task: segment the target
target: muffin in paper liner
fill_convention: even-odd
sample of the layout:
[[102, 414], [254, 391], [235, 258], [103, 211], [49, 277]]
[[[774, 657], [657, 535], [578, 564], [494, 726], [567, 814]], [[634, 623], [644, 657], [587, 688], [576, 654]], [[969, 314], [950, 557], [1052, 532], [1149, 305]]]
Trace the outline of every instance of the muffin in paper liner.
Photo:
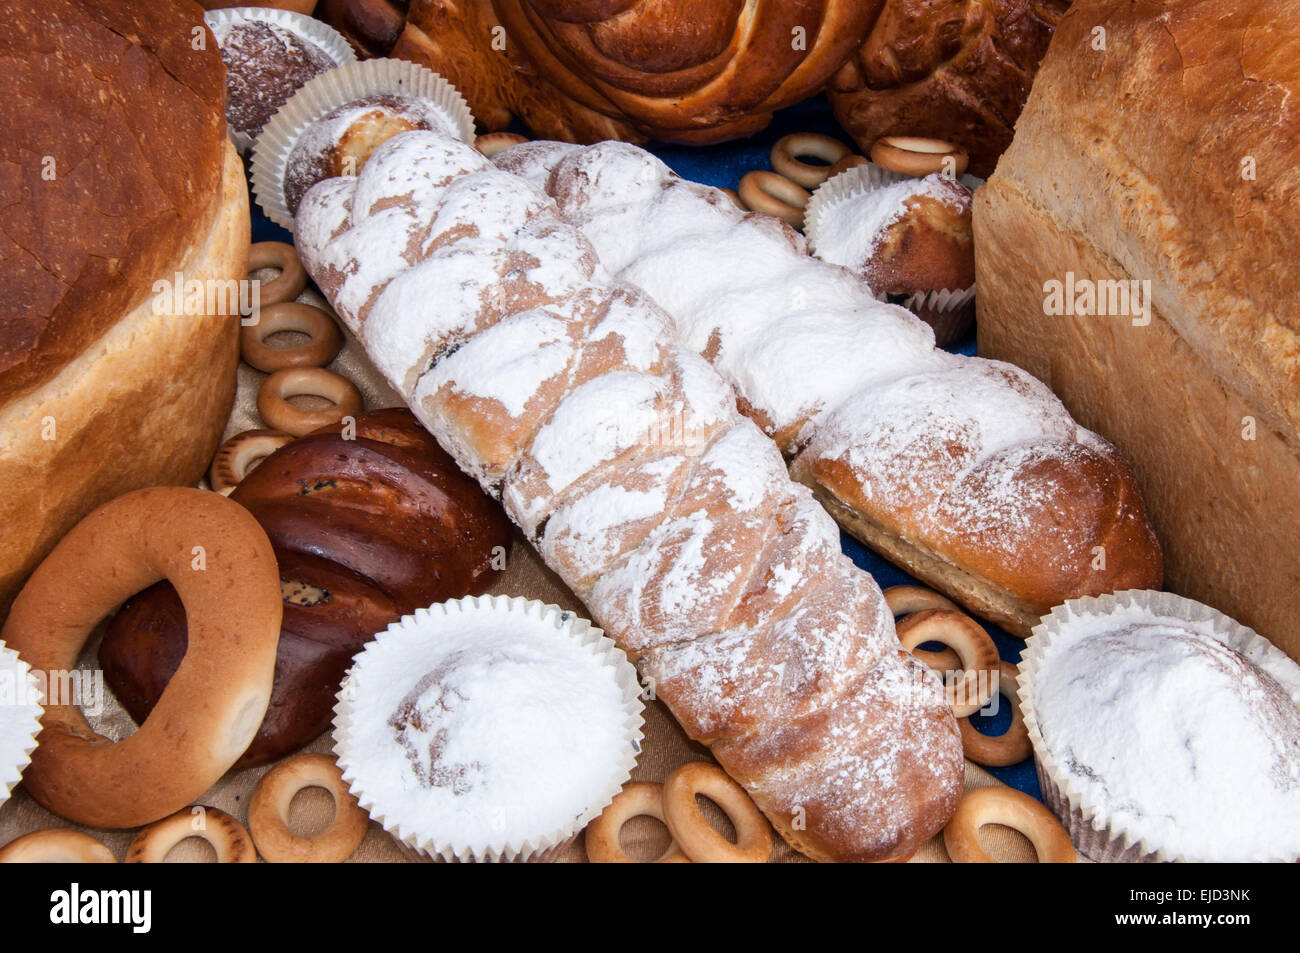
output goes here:
[[[251, 21], [261, 22], [278, 26], [296, 35], [320, 50], [333, 62], [336, 68], [356, 61], [355, 53], [345, 38], [331, 26], [310, 16], [272, 7], [229, 7], [205, 11], [204, 20], [220, 43], [220, 38], [229, 27], [237, 23]], [[247, 155], [252, 148], [256, 137], [237, 129], [229, 128], [230, 137], [241, 155]]]
[[[1223, 643], [1275, 679], [1292, 700], [1300, 708], [1300, 666], [1258, 633], [1208, 606], [1171, 593], [1149, 590], [1131, 590], [1113, 594], [1069, 600], [1042, 618], [1026, 642], [1019, 668], [1019, 697], [1024, 721], [1031, 741], [1043, 801], [1063, 823], [1077, 848], [1093, 861], [1155, 863], [1198, 861], [1159, 843], [1154, 834], [1105, 815], [1103, 806], [1061, 766], [1053, 755], [1041, 732], [1035, 701], [1036, 683], [1044, 664], [1069, 628], [1095, 618], [1115, 617], [1129, 622], [1139, 613], [1142, 621], [1178, 623]], [[1294, 863], [1298, 858], [1288, 855], [1269, 859]]]
[[[627, 782], [642, 746], [643, 704], [634, 666], [602, 631], [567, 610], [520, 597], [467, 597], [422, 609], [394, 623], [357, 655], [338, 695], [334, 719], [334, 748], [343, 777], [362, 806], [413, 858], [444, 861], [548, 861], [558, 855], [591, 820], [598, 816]], [[464, 733], [459, 738], [448, 728], [493, 725], [488, 755], [528, 741], [528, 729], [481, 717], [483, 699], [503, 700], [517, 689], [504, 682], [517, 659], [508, 650], [528, 645], [548, 653], [544, 661], [566, 666], [563, 680], [528, 685], [526, 702], [548, 698], [547, 710], [563, 710], [563, 700], [549, 700], [554, 692], [571, 692], [576, 687], [584, 702], [617, 713], [618, 724], [583, 721], [583, 743], [566, 749], [592, 764], [585, 777], [562, 773], [591, 792], [578, 803], [533, 807], [549, 794], [540, 782], [513, 792], [511, 805], [485, 803], [500, 792], [502, 777], [492, 763], [455, 761], [456, 753], [465, 755]], [[414, 734], [429, 727], [419, 703], [433, 691], [438, 714], [446, 716], [428, 748], [405, 743], [405, 730]], [[470, 822], [484, 829], [475, 837], [455, 828], [455, 814], [436, 814], [435, 805], [449, 804], [472, 815]], [[476, 685], [456, 678], [469, 667], [486, 673]], [[534, 810], [538, 816], [503, 821], [507, 809], [519, 814]], [[572, 727], [575, 711], [556, 715]], [[478, 805], [454, 799], [480, 796]], [[508, 719], [519, 715], [514, 710], [501, 713]], [[435, 763], [434, 749], [447, 757]], [[542, 825], [541, 814], [555, 822]], [[429, 782], [416, 773], [427, 770]]]
[[[852, 197], [915, 178], [888, 170], [869, 162], [848, 169], [830, 178], [814, 191], [805, 211], [804, 233], [811, 253], [817, 255], [817, 232], [829, 209]], [[944, 346], [955, 343], [967, 332], [974, 322], [976, 286], [963, 289], [939, 289], [916, 292], [896, 302], [914, 313], [934, 329], [937, 345]], [[963, 174], [957, 180], [973, 192], [983, 185], [983, 180]], [[883, 302], [890, 297], [877, 291], [876, 297]]]
[[0, 641], [0, 805], [7, 801], [14, 787], [19, 781], [37, 745], [36, 737], [41, 729], [40, 720], [44, 712], [39, 700], [39, 687], [30, 667], [17, 653]]
[[447, 131], [468, 144], [474, 143], [474, 119], [464, 98], [446, 79], [418, 64], [398, 59], [371, 59], [352, 63], [318, 75], [295, 93], [268, 122], [256, 140], [251, 165], [253, 195], [265, 214], [278, 224], [292, 231], [293, 218], [284, 189], [289, 160], [295, 147], [309, 128], [338, 109], [356, 101], [378, 96], [390, 96], [429, 103], [445, 118]]

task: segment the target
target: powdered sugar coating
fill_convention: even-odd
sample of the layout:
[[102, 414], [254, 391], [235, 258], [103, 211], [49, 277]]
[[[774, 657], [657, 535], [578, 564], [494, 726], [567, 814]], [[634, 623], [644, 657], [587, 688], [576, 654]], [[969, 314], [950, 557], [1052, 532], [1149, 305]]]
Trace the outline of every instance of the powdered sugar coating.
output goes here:
[[547, 620], [527, 614], [490, 612], [411, 618], [366, 648], [354, 668], [350, 689], [354, 700], [349, 725], [348, 774], [362, 783], [364, 796], [388, 826], [433, 842], [461, 845], [518, 844], [566, 827], [604, 794], [625, 755], [627, 711], [621, 688], [606, 662]]
[[920, 198], [942, 203], [958, 215], [969, 208], [969, 190], [949, 177], [935, 173], [919, 178], [911, 178], [855, 192], [826, 207], [817, 220], [816, 256], [824, 261], [846, 267], [858, 274], [863, 274], [878, 252], [881, 242], [889, 227], [902, 219], [907, 212], [909, 201]]
[[[772, 676], [788, 672], [779, 705], [756, 705], [734, 719], [712, 691], [677, 690], [669, 703], [686, 726], [730, 724], [734, 741], [842, 704], [867, 667], [906, 669], [876, 584], [840, 554], [838, 529], [805, 489], [792, 483], [776, 446], [737, 410], [735, 393], [702, 356], [682, 347], [673, 319], [640, 291], [609, 277], [583, 233], [561, 218], [551, 201], [520, 178], [514, 186], [470, 166], [439, 186], [432, 175], [416, 186], [400, 168], [420, 147], [446, 151], [445, 136], [415, 132], [375, 153], [352, 185], [364, 206], [345, 189], [321, 184], [304, 201], [298, 233], [314, 242], [299, 247], [305, 265], [345, 302], [339, 313], [444, 448], [502, 500], [507, 512], [625, 650], [637, 654], [709, 638], [717, 671], [753, 663]], [[933, 834], [960, 785], [960, 744], [951, 717], [908, 729], [911, 756], [937, 766], [900, 796], [914, 805], [912, 838]], [[881, 816], [869, 803], [887, 759], [868, 748], [836, 771], [856, 778], [852, 797], [837, 808], [842, 816]], [[818, 856], [859, 852], [863, 841], [899, 844], [899, 831], [862, 830], [817, 841]], [[759, 222], [744, 230], [760, 242], [790, 243], [787, 234]], [[757, 762], [735, 776], [754, 791], [769, 770]], [[637, 160], [639, 188], [659, 188], [659, 172]], [[388, 283], [354, 291], [344, 286], [363, 270]], [[743, 628], [750, 634], [729, 649], [714, 635]], [[875, 703], [889, 705], [895, 679], [881, 681]], [[400, 266], [361, 263], [375, 254], [393, 254]], [[940, 688], [928, 682], [929, 703], [944, 709]], [[807, 784], [820, 769], [812, 762], [800, 769]], [[844, 610], [842, 625], [818, 613]], [[395, 239], [389, 219], [406, 224]], [[458, 199], [471, 192], [483, 207]]]
[[[1049, 753], [1100, 817], [1174, 856], [1203, 861], [1256, 861], [1300, 856], [1300, 711], [1284, 686], [1215, 637], [1212, 624], [1158, 616], [1149, 610], [1132, 607], [1113, 614], [1081, 617], [1057, 631], [1036, 673], [1034, 695], [1038, 724]], [[1300, 685], [1300, 667], [1288, 664], [1290, 686]]]
[[[545, 156], [548, 188], [564, 216], [589, 238], [607, 269], [642, 288], [675, 319], [682, 344], [705, 356], [735, 390], [744, 411], [791, 456], [799, 479], [817, 483], [852, 509], [874, 500], [866, 516], [890, 526], [905, 512], [909, 542], [934, 552], [953, 553], [953, 542], [977, 538], [984, 554], [993, 554], [1013, 570], [1032, 539], [1045, 516], [1060, 529], [1049, 559], [1062, 578], [1081, 578], [1103, 520], [1081, 505], [1074, 520], [1049, 511], [1060, 504], [1052, 474], [1113, 468], [1113, 448], [1072, 421], [1056, 397], [1027, 374], [987, 362], [955, 360], [936, 348], [931, 328], [908, 310], [878, 301], [864, 281], [850, 271], [876, 234], [918, 195], [960, 207], [963, 195], [941, 176], [906, 181], [845, 200], [830, 229], [818, 228], [818, 258], [808, 258], [802, 238], [772, 217], [744, 213], [718, 191], [678, 179], [659, 159], [631, 144], [607, 142], [580, 149], [547, 150], [533, 145], [505, 150], [494, 159], [503, 168], [541, 178], [527, 167]], [[1096, 485], [1070, 486], [1070, 491], [1096, 494]], [[1108, 510], [1104, 499], [1096, 498], [1097, 514]]]

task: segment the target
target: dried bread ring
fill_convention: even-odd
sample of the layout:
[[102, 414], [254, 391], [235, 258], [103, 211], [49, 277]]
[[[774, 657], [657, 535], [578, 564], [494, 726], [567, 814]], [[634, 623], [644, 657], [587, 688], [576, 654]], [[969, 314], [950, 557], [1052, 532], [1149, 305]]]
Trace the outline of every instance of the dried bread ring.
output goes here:
[[959, 719], [959, 724], [965, 757], [979, 765], [1000, 767], [1018, 764], [1032, 755], [1032, 746], [1019, 704], [1017, 694], [1018, 680], [1018, 667], [1003, 659], [1000, 663], [997, 690], [1011, 707], [1012, 720], [1009, 728], [1003, 734], [994, 736], [981, 733], [971, 723], [970, 716]]
[[[330, 316], [320, 309], [297, 301], [284, 301], [260, 308], [257, 323], [242, 325], [240, 332], [241, 358], [255, 369], [268, 373], [290, 367], [324, 367], [334, 360], [342, 347], [343, 339], [338, 326]], [[288, 347], [275, 347], [267, 343], [267, 337], [280, 332], [297, 332], [308, 336], [308, 341]]]
[[0, 850], [0, 863], [116, 863], [116, 859], [110, 850], [99, 840], [89, 835], [75, 830], [54, 828], [35, 831], [19, 837]]
[[964, 796], [955, 814], [942, 833], [950, 859], [956, 863], [989, 863], [996, 862], [979, 843], [978, 832], [983, 825], [996, 824], [1009, 827], [1024, 835], [1034, 846], [1039, 863], [1074, 863], [1077, 855], [1068, 833], [1048, 808], [1030, 796], [1009, 787], [998, 785], [973, 790]]
[[38, 567], [14, 603], [0, 638], [47, 678], [76, 668], [78, 656], [96, 625], [127, 598], [165, 578], [174, 586], [186, 610], [189, 642], [184, 657], [147, 719], [131, 736], [115, 743], [95, 733], [75, 704], [46, 705], [38, 744], [22, 781], [29, 794], [54, 813], [87, 827], [139, 827], [193, 802], [234, 764], [255, 736], [270, 701], [282, 616], [282, 599], [276, 559], [264, 530], [245, 508], [215, 493], [186, 487], [156, 487], [129, 492], [94, 511], [69, 532]]
[[809, 192], [794, 182], [775, 173], [761, 170], [751, 170], [739, 182], [738, 195], [748, 209], [780, 218], [796, 229], [802, 228], [804, 220], [804, 210], [811, 196]]
[[969, 154], [948, 141], [910, 136], [886, 136], [876, 141], [871, 150], [871, 161], [884, 169], [908, 176], [923, 176], [938, 172], [959, 176], [966, 170], [969, 162]]
[[[310, 753], [289, 758], [277, 764], [259, 780], [249, 806], [248, 825], [258, 852], [267, 862], [342, 862], [354, 853], [364, 839], [369, 825], [369, 818], [347, 786], [334, 758], [324, 754]], [[288, 827], [290, 805], [298, 792], [312, 786], [324, 788], [333, 797], [335, 808], [334, 816], [328, 828], [315, 836], [305, 837], [294, 834]]]
[[996, 646], [980, 625], [962, 612], [946, 610], [926, 610], [908, 616], [897, 624], [896, 632], [903, 647], [911, 652], [919, 645], [931, 641], [940, 642], [955, 650], [961, 663], [961, 679], [947, 682], [946, 691], [956, 717], [961, 718], [974, 713], [987, 704], [992, 695], [995, 674], [1001, 661]]
[[530, 141], [525, 137], [518, 134], [506, 132], [494, 132], [481, 135], [475, 138], [474, 146], [481, 154], [490, 159], [499, 153], [513, 146]]
[[248, 272], [251, 274], [263, 268], [277, 268], [281, 273], [269, 282], [261, 282], [258, 287], [258, 301], [260, 308], [293, 300], [306, 288], [307, 275], [292, 245], [283, 242], [265, 241], [251, 245], [249, 251]]
[[[951, 611], [961, 611], [959, 606], [938, 592], [918, 586], [899, 585], [885, 589], [883, 595], [892, 613], [896, 618], [929, 609], [941, 609]], [[949, 647], [939, 651], [930, 651], [917, 648], [912, 651], [913, 655], [929, 667], [942, 674], [960, 669], [961, 663], [957, 653]]]
[[215, 807], [197, 806], [183, 809], [142, 829], [128, 846], [126, 863], [161, 863], [175, 846], [191, 837], [199, 837], [208, 842], [216, 852], [218, 863], [257, 863], [257, 855], [247, 830], [235, 818]]
[[720, 188], [719, 190], [727, 196], [737, 207], [747, 211], [748, 209], [741, 200], [736, 190], [728, 188]]
[[[357, 415], [361, 410], [361, 395], [353, 383], [340, 375], [320, 368], [286, 368], [270, 375], [262, 384], [257, 399], [259, 413], [271, 428], [296, 436], [302, 436], [322, 427], [339, 423], [344, 417]], [[320, 397], [330, 401], [332, 406], [317, 410], [303, 410], [289, 403], [288, 397], [308, 395]]]
[[[851, 155], [853, 151], [841, 142], [829, 136], [813, 133], [793, 133], [783, 137], [774, 144], [770, 154], [770, 161], [774, 171], [806, 189], [815, 189], [829, 177], [834, 164]], [[800, 160], [799, 156], [811, 156], [822, 159], [827, 165], [812, 165]]]
[[[773, 841], [770, 825], [743, 789], [717, 766], [703, 762], [687, 762], [673, 771], [664, 782], [663, 807], [665, 824], [684, 854], [694, 862], [704, 863], [731, 862], [764, 863], [770, 857]], [[698, 794], [713, 801], [724, 811], [736, 830], [737, 840], [733, 845], [714, 829], [701, 813], [696, 800]]]
[[245, 431], [230, 438], [217, 451], [209, 470], [209, 482], [212, 490], [227, 495], [266, 457], [294, 439], [290, 434], [275, 430], [261, 429]]
[[[629, 782], [596, 819], [588, 825], [585, 835], [586, 849], [589, 861], [593, 863], [635, 863], [622, 849], [619, 838], [622, 828], [632, 817], [649, 816], [665, 823], [663, 785], [650, 782]], [[654, 863], [690, 863], [674, 840]]]

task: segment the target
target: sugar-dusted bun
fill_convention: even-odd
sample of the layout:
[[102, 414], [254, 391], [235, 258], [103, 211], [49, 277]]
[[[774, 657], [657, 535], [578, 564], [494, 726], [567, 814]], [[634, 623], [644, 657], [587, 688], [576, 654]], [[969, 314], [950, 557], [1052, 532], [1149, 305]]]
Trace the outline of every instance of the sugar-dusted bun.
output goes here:
[[817, 220], [816, 247], [818, 258], [847, 267], [863, 277], [877, 294], [904, 295], [937, 290], [963, 291], [975, 283], [972, 233], [971, 190], [951, 176], [935, 173], [916, 179], [908, 179], [852, 194], [824, 206]]
[[447, 120], [432, 103], [393, 95], [366, 97], [339, 107], [317, 122], [304, 134], [291, 153], [285, 170], [284, 193], [290, 211], [296, 209], [302, 197], [312, 185], [324, 179], [357, 174], [376, 148], [393, 136], [413, 130], [445, 129]]

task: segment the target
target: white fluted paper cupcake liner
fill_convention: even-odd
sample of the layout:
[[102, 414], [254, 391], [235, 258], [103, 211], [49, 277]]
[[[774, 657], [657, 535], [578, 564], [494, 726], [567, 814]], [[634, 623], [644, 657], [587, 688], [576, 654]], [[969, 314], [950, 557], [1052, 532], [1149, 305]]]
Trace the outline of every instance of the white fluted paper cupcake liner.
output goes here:
[[[1035, 704], [1036, 679], [1056, 640], [1067, 627], [1088, 618], [1135, 610], [1149, 613], [1151, 617], [1193, 624], [1199, 631], [1216, 638], [1274, 677], [1295, 703], [1300, 707], [1300, 667], [1261, 635], [1207, 605], [1170, 593], [1151, 590], [1131, 590], [1118, 593], [1070, 600], [1043, 617], [1026, 641], [1019, 667], [1019, 697], [1024, 721], [1032, 744], [1043, 801], [1063, 823], [1077, 848], [1095, 862], [1185, 863], [1192, 859], [1164, 847], [1141, 830], [1108, 817], [1085, 789], [1076, 784], [1052, 755], [1040, 731]], [[1280, 857], [1274, 859], [1293, 862], [1297, 857]]]
[[18, 783], [36, 748], [43, 708], [39, 701], [38, 685], [30, 667], [19, 657], [18, 653], [0, 641], [0, 805], [8, 800], [14, 786]]
[[[422, 609], [394, 623], [357, 655], [336, 699], [334, 723], [334, 748], [344, 779], [363, 808], [400, 844], [408, 855], [419, 859], [453, 861], [534, 862], [550, 860], [565, 848], [615, 797], [629, 778], [641, 749], [644, 704], [636, 669], [614, 642], [589, 622], [559, 607], [520, 597], [484, 596], [454, 600]], [[608, 766], [609, 781], [588, 804], [574, 805], [573, 820], [557, 828], [489, 841], [470, 841], [449, 830], [439, 831], [435, 818], [405, 826], [392, 817], [395, 799], [364, 775], [367, 769], [359, 766], [353, 752], [358, 713], [367, 711], [373, 700], [360, 696], [359, 676], [380, 652], [417, 651], [440, 631], [450, 630], [473, 614], [496, 614], [504, 624], [526, 627], [571, 643], [576, 651], [590, 653], [621, 692], [624, 718], [618, 728], [624, 737], [618, 756]], [[521, 792], [523, 797], [538, 796], [538, 792]]]
[[[204, 16], [205, 22], [218, 38], [232, 25], [240, 22], [255, 21], [277, 25], [297, 35], [320, 49], [339, 67], [356, 61], [355, 53], [345, 38], [331, 26], [310, 16], [272, 7], [229, 7], [207, 11]], [[230, 137], [241, 155], [247, 155], [252, 148], [256, 137], [238, 130], [230, 129]]]
[[254, 198], [270, 219], [292, 231], [293, 217], [284, 194], [285, 175], [292, 151], [308, 128], [342, 106], [368, 97], [391, 96], [431, 103], [443, 116], [450, 132], [472, 146], [474, 139], [474, 119], [464, 98], [445, 78], [418, 64], [398, 59], [371, 59], [352, 63], [319, 75], [303, 86], [268, 122], [255, 142], [251, 169]]

